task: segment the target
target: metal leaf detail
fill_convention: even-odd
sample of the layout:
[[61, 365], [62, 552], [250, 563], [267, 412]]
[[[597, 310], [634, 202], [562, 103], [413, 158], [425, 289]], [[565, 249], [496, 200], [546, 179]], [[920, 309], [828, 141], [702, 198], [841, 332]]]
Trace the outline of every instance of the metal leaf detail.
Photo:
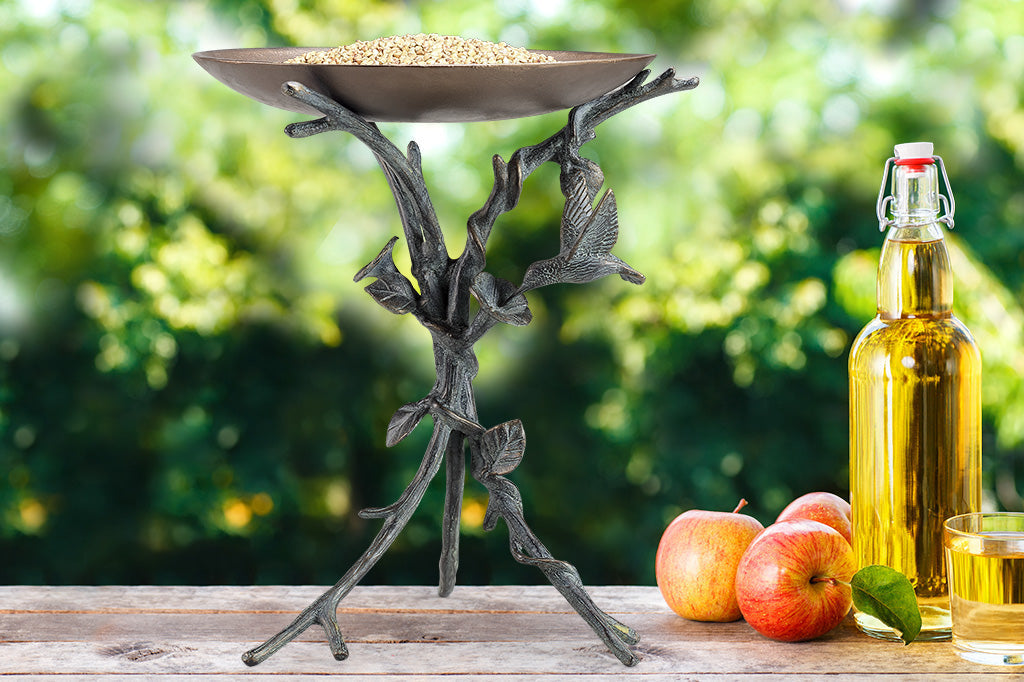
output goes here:
[[485, 309], [496, 319], [504, 323], [516, 326], [523, 326], [529, 324], [532, 319], [532, 313], [529, 309], [525, 295], [516, 291], [515, 285], [508, 281], [494, 276], [489, 273], [481, 272], [476, 278], [471, 290], [481, 306]]
[[411, 433], [428, 411], [429, 405], [428, 401], [418, 401], [420, 402], [406, 404], [397, 410], [392, 417], [387, 428], [386, 445], [391, 448]]
[[400, 274], [394, 264], [392, 253], [398, 237], [392, 237], [386, 245], [370, 263], [364, 267], [355, 275], [354, 280], [357, 282], [366, 277], [370, 277], [385, 278], [396, 274]]
[[485, 461], [487, 472], [492, 475], [502, 475], [510, 473], [518, 466], [522, 459], [525, 451], [525, 430], [520, 420], [514, 420], [499, 425], [488, 430], [481, 436], [481, 454]]
[[393, 237], [385, 246], [370, 264], [361, 269], [353, 280], [358, 281], [367, 277], [374, 277], [378, 280], [368, 285], [365, 289], [381, 306], [395, 314], [404, 314], [414, 310], [417, 304], [417, 293], [407, 278], [399, 272], [393, 261], [392, 252], [398, 237]]
[[395, 314], [405, 314], [416, 308], [416, 294], [410, 283], [403, 278], [397, 278], [379, 279], [364, 288], [381, 306]]

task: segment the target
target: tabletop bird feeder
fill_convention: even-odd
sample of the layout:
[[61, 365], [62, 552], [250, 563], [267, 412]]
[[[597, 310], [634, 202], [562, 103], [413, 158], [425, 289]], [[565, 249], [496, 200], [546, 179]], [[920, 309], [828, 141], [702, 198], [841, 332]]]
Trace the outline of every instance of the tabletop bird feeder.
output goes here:
[[[368, 147], [378, 161], [397, 202], [416, 287], [396, 266], [391, 255], [399, 237], [390, 238], [377, 256], [354, 276], [356, 281], [370, 280], [364, 291], [390, 313], [413, 316], [431, 336], [436, 379], [428, 395], [398, 408], [387, 427], [386, 444], [393, 447], [429, 416], [433, 431], [417, 473], [394, 503], [358, 512], [363, 519], [380, 519], [383, 527], [351, 569], [280, 632], [243, 655], [246, 664], [258, 665], [315, 623], [324, 629], [332, 655], [340, 661], [349, 655], [336, 615], [338, 605], [385, 553], [412, 516], [432, 479], [444, 468], [446, 480], [439, 587], [441, 597], [451, 594], [456, 582], [460, 518], [468, 452], [469, 472], [490, 494], [483, 526], [491, 531], [501, 519], [508, 529], [511, 554], [516, 561], [537, 567], [624, 665], [636, 664], [638, 633], [595, 606], [573, 564], [554, 558], [527, 523], [519, 491], [509, 476], [522, 461], [526, 444], [525, 426], [517, 419], [486, 426], [478, 418], [473, 383], [479, 368], [473, 346], [496, 324], [524, 326], [532, 319], [526, 292], [552, 284], [584, 284], [612, 274], [639, 285], [645, 277], [610, 252], [619, 237], [616, 200], [598, 165], [579, 153], [600, 123], [648, 99], [697, 87], [697, 78], [679, 79], [671, 68], [648, 82], [651, 55], [546, 51], [555, 61], [541, 64], [438, 66], [365, 66], [286, 63], [308, 48], [271, 48], [202, 51], [193, 58], [217, 79], [260, 102], [318, 118], [288, 125], [285, 134], [297, 139], [336, 130], [350, 134]], [[493, 187], [483, 206], [468, 218], [465, 245], [459, 257], [450, 257], [423, 177], [419, 147], [412, 141], [404, 153], [383, 135], [374, 121], [481, 121], [528, 116], [570, 108], [566, 126], [539, 144], [518, 149], [508, 160], [493, 156]], [[519, 285], [486, 272], [486, 245], [499, 216], [516, 208], [526, 177], [547, 162], [557, 163], [564, 200], [557, 254], [528, 265]]]

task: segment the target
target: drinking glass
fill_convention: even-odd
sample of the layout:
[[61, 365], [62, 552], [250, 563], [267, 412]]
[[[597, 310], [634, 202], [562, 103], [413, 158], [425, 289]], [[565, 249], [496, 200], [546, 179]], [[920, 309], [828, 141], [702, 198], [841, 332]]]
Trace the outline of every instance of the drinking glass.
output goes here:
[[1001, 513], [971, 513], [948, 518], [944, 524], [943, 535], [951, 606], [953, 646], [962, 658], [979, 663], [998, 665], [1024, 665], [1024, 513]]

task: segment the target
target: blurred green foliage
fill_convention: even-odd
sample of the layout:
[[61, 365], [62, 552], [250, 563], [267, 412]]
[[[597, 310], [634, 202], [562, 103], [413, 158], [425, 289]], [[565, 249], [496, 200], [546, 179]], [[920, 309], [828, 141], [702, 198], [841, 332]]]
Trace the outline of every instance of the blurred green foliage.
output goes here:
[[[855, 333], [872, 315], [878, 235], [873, 211], [883, 164], [895, 143], [927, 138], [946, 161], [957, 202], [957, 231], [951, 234], [960, 314], [975, 333], [984, 356], [986, 506], [1021, 510], [1024, 479], [1024, 267], [1024, 4], [990, 0], [928, 2], [691, 0], [445, 0], [197, 1], [25, 0], [0, 4], [0, 524], [0, 581], [68, 583], [332, 583], [362, 551], [378, 527], [354, 515], [359, 507], [391, 503], [416, 468], [428, 435], [424, 426], [393, 450], [383, 448], [384, 430], [394, 408], [423, 396], [432, 383], [429, 340], [413, 320], [384, 313], [350, 279], [400, 228], [388, 188], [367, 149], [342, 135], [291, 141], [281, 129], [298, 117], [249, 101], [208, 77], [189, 57], [192, 51], [222, 47], [339, 44], [391, 34], [434, 31], [543, 48], [658, 53], [652, 69], [702, 77], [698, 90], [646, 103], [605, 123], [584, 151], [601, 164], [619, 202], [621, 234], [616, 253], [649, 276], [641, 288], [610, 280], [530, 294], [535, 320], [526, 328], [496, 330], [480, 344], [479, 407], [485, 425], [521, 417], [530, 438], [525, 462], [516, 472], [530, 523], [555, 554], [577, 563], [587, 583], [653, 583], [653, 553], [666, 522], [685, 508], [731, 509], [741, 496], [766, 524], [791, 497], [813, 490], [847, 491], [847, 353]], [[565, 125], [565, 112], [521, 120], [461, 125], [381, 124], [391, 140], [422, 144], [427, 182], [451, 244], [461, 244], [465, 219], [486, 199], [491, 180], [489, 155], [536, 143]], [[561, 200], [554, 167], [529, 178], [520, 206], [496, 225], [488, 270], [518, 282], [527, 263], [555, 252]], [[435, 580], [443, 488], [438, 481], [398, 543], [370, 575], [369, 583], [428, 583]], [[509, 558], [503, 528], [482, 534], [484, 491], [470, 482], [463, 517], [462, 582], [533, 582], [543, 578]]]

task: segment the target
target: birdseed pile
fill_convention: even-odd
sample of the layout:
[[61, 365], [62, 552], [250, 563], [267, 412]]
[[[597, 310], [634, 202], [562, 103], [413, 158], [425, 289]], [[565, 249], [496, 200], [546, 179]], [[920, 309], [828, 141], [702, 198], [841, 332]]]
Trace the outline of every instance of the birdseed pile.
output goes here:
[[384, 37], [369, 41], [362, 41], [324, 51], [312, 51], [290, 59], [286, 63], [345, 65], [496, 65], [550, 63], [557, 60], [547, 55], [503, 43], [496, 43], [475, 39], [467, 39], [454, 36], [422, 34]]

